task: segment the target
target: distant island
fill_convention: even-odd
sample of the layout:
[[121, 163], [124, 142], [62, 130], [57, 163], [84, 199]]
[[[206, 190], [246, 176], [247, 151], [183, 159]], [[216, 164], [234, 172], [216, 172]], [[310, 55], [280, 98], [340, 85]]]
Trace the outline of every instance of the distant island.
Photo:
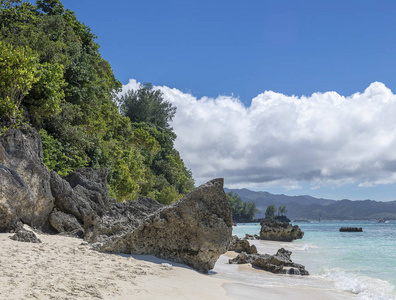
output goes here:
[[345, 199], [341, 200], [334, 200], [312, 197], [307, 195], [297, 196], [277, 195], [262, 191], [256, 192], [246, 189], [231, 189], [225, 188], [226, 193], [232, 192], [238, 195], [245, 202], [255, 202], [256, 208], [260, 211], [256, 213], [256, 218], [263, 218], [268, 205], [282, 205], [287, 206], [288, 213], [288, 217], [293, 220], [297, 219], [304, 220], [359, 220], [382, 219], [387, 220], [392, 219], [396, 219], [396, 201], [384, 202], [369, 200], [365, 200], [353, 201]]

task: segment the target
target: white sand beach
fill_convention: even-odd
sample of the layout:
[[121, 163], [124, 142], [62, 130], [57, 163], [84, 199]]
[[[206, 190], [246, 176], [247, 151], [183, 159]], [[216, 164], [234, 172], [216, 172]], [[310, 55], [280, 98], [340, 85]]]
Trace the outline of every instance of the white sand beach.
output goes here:
[[[13, 234], [3, 232], [0, 236], [0, 299], [276, 299], [284, 299], [289, 296], [295, 299], [352, 299], [354, 295], [301, 287], [293, 287], [287, 288], [250, 286], [241, 282], [220, 278], [220, 274], [214, 275], [205, 275], [197, 272], [188, 267], [159, 259], [151, 256], [136, 256], [101, 253], [93, 250], [80, 239], [58, 235], [36, 234], [42, 243], [33, 243], [19, 242], [9, 239]], [[220, 258], [219, 264], [224, 266], [229, 256], [236, 255], [229, 252]], [[252, 269], [248, 266], [236, 266], [241, 269]]]

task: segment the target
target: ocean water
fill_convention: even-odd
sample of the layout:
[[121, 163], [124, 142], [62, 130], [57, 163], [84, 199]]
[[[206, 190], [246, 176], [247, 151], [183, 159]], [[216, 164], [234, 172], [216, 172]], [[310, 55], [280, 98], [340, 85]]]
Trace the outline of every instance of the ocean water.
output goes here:
[[[297, 223], [305, 233], [304, 238], [290, 243], [282, 243], [281, 246], [293, 252], [292, 257], [293, 262], [304, 264], [311, 276], [288, 276], [276, 275], [266, 276], [264, 285], [273, 286], [281, 286], [285, 285], [347, 292], [355, 298], [360, 299], [385, 300], [396, 299], [396, 221], [390, 221], [386, 223], [378, 223], [374, 221], [324, 221], [315, 223]], [[239, 281], [243, 276], [243, 282], [254, 285], [263, 285], [263, 279], [259, 271], [243, 271], [224, 266], [225, 261], [220, 261], [216, 266], [215, 270], [221, 277]], [[247, 234], [259, 234], [260, 224], [238, 224], [233, 230], [233, 234], [243, 238]], [[266, 241], [251, 241], [258, 249], [259, 253], [275, 254], [279, 244]], [[362, 227], [364, 232], [339, 232], [339, 227]]]

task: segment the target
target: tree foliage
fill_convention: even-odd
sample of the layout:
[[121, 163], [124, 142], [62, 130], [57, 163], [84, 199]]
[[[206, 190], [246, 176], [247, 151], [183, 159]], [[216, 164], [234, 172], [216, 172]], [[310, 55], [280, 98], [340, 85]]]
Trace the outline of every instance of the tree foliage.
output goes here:
[[277, 210], [275, 205], [270, 205], [268, 206], [267, 206], [265, 214], [265, 219], [273, 219], [275, 216], [275, 214]]
[[255, 217], [255, 216], [258, 211], [254, 202], [250, 201], [246, 202], [242, 201], [242, 200], [239, 195], [230, 191], [230, 192], [226, 194], [228, 201], [229, 202], [232, 209], [232, 217], [235, 222], [246, 222], [253, 221]]
[[285, 216], [288, 211], [286, 207], [287, 206], [279, 206], [278, 209], [278, 215], [283, 216]]
[[161, 91], [154, 89], [151, 83], [147, 83], [137, 90], [129, 90], [118, 98], [118, 100], [121, 105], [121, 110], [123, 114], [131, 119], [131, 121], [135, 123], [144, 122], [151, 124], [160, 128], [168, 129], [170, 127], [169, 123], [173, 118], [176, 112], [176, 108], [169, 102], [164, 100]]
[[[117, 99], [116, 95], [120, 90], [121, 84], [115, 77], [109, 63], [101, 57], [96, 39], [90, 28], [78, 20], [74, 12], [65, 8], [60, 0], [37, 0], [35, 5], [25, 0], [0, 0], [0, 121], [2, 126], [7, 125], [4, 121], [18, 123], [23, 119], [39, 130], [43, 141], [44, 161], [48, 167], [63, 176], [80, 167], [86, 166], [109, 169], [108, 182], [110, 195], [118, 200], [135, 199], [140, 195], [150, 196], [164, 203], [172, 203], [193, 189], [194, 185], [191, 172], [186, 168], [178, 152], [174, 147], [175, 134], [170, 127], [170, 122], [175, 114], [176, 108], [163, 99], [163, 95], [150, 84], [146, 84], [136, 91], [131, 91]], [[121, 112], [116, 104], [117, 100], [120, 104]], [[0, 133], [5, 132], [2, 127]]]
[[37, 53], [27, 46], [14, 46], [0, 40], [0, 102], [1, 106], [0, 113], [0, 118], [7, 121], [8, 126], [12, 126], [19, 122], [22, 112], [20, 108], [23, 100], [23, 105], [30, 108], [32, 115], [44, 117], [54, 115], [60, 112], [60, 104], [64, 97], [64, 93], [62, 89], [65, 83], [63, 79], [63, 65], [56, 63], [40, 63], [38, 57]]
[[[265, 214], [265, 219], [273, 219], [276, 217], [285, 217], [287, 210], [286, 206], [279, 206], [277, 209], [275, 205], [270, 205], [268, 206], [267, 206]], [[277, 215], [274, 214], [278, 213], [277, 214]]]

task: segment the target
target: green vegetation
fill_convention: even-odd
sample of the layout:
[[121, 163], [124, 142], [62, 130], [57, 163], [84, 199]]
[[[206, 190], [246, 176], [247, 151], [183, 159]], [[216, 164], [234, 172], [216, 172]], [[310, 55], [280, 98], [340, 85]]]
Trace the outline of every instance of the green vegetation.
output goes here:
[[270, 205], [268, 206], [267, 206], [265, 214], [265, 219], [273, 219], [275, 216], [275, 214], [277, 210], [275, 205]]
[[[275, 205], [270, 205], [268, 206], [267, 206], [265, 214], [265, 219], [273, 219], [280, 216], [285, 217], [286, 212], [287, 214], [287, 210], [286, 206], [279, 206], [277, 209]], [[276, 212], [278, 212], [277, 215], [276, 214], [275, 216]]]
[[164, 100], [160, 91], [153, 89], [152, 84], [146, 84], [136, 91], [129, 91], [124, 96], [116, 97], [122, 85], [115, 77], [109, 63], [101, 57], [95, 38], [89, 27], [77, 20], [74, 12], [64, 8], [60, 0], [37, 0], [35, 5], [23, 0], [0, 0], [0, 135], [10, 128], [26, 124], [39, 130], [43, 142], [44, 162], [48, 167], [63, 176], [80, 167], [108, 168], [109, 172], [108, 181], [110, 195], [118, 200], [135, 199], [140, 195], [152, 197], [163, 203], [172, 203], [194, 188], [192, 176], [174, 146], [176, 136], [169, 124], [175, 114], [176, 108]]
[[288, 211], [286, 207], [287, 206], [279, 206], [278, 209], [278, 215], [281, 216], [285, 216]]
[[230, 192], [226, 194], [228, 200], [231, 206], [232, 210], [232, 218], [234, 222], [249, 222], [254, 220], [255, 216], [255, 215], [258, 211], [254, 202], [251, 201], [247, 202], [243, 202], [239, 195], [230, 191]]

